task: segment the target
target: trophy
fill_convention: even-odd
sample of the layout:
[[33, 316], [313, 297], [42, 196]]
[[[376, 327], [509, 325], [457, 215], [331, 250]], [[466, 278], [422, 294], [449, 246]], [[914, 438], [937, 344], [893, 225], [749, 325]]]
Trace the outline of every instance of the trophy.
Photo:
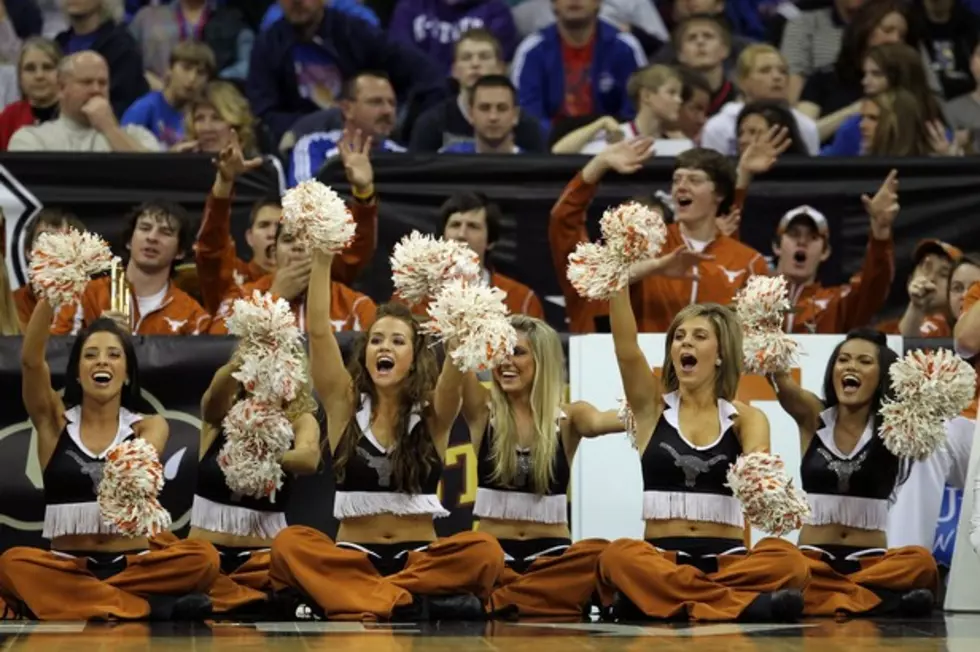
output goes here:
[[124, 315], [129, 318], [131, 314], [131, 293], [122, 263], [119, 258], [115, 258], [112, 265], [110, 273], [110, 311]]

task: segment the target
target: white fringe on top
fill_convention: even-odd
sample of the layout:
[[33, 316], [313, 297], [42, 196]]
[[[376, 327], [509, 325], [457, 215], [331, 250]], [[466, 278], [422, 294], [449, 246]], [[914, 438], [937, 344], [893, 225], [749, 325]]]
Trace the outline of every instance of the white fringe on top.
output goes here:
[[279, 532], [288, 526], [283, 512], [270, 512], [255, 510], [240, 506], [227, 505], [215, 502], [195, 494], [192, 509], [191, 526], [214, 532], [232, 535], [273, 539]]
[[643, 520], [662, 520], [677, 519], [693, 521], [717, 523], [743, 528], [745, 520], [741, 503], [734, 497], [721, 495], [683, 492], [645, 491], [643, 501]]
[[477, 491], [473, 515], [479, 517], [553, 524], [567, 524], [567, 498], [565, 494], [546, 496], [514, 491], [505, 491], [479, 487]]
[[339, 491], [335, 493], [334, 517], [339, 520], [383, 514], [391, 514], [400, 516], [419, 515], [431, 515], [437, 518], [447, 517], [451, 513], [444, 508], [436, 494], [408, 494], [393, 492], [357, 492]]
[[888, 521], [889, 501], [885, 499], [880, 499], [807, 493], [807, 498], [811, 511], [808, 523], [812, 525], [826, 525], [831, 524], [872, 531], [886, 530]]
[[48, 539], [69, 535], [86, 535], [103, 534], [120, 535], [119, 531], [115, 526], [106, 524], [103, 520], [99, 506], [97, 502], [46, 505], [42, 536]]

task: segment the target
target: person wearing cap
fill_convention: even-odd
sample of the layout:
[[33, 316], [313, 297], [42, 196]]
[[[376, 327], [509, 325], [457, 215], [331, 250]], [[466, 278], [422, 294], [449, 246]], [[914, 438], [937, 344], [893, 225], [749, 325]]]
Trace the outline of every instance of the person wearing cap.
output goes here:
[[918, 243], [913, 254], [914, 268], [907, 285], [909, 303], [901, 318], [884, 321], [877, 326], [878, 330], [888, 334], [899, 334], [905, 337], [939, 338], [952, 336], [948, 299], [948, 281], [952, 266], [962, 258], [962, 250], [950, 244], [936, 239], [927, 239]]
[[894, 277], [894, 249], [892, 226], [898, 213], [897, 174], [892, 170], [872, 199], [865, 195], [862, 199], [870, 218], [869, 243], [861, 270], [845, 284], [825, 288], [817, 280], [818, 269], [830, 256], [828, 220], [820, 211], [805, 205], [790, 210], [780, 220], [773, 243], [773, 252], [777, 259], [776, 272], [787, 280], [789, 297], [795, 309], [785, 317], [784, 328], [788, 333], [811, 333], [830, 334], [845, 333], [854, 328], [867, 325], [884, 304]]

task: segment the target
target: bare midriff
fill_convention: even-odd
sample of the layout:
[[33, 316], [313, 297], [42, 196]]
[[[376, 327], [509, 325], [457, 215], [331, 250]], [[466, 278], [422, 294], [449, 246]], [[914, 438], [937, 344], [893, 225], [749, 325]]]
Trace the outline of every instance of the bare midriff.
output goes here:
[[555, 538], [570, 539], [570, 534], [568, 525], [564, 523], [542, 523], [538, 522], [485, 518], [480, 518], [476, 530], [491, 535], [498, 539], [509, 540], [527, 540], [545, 538]]
[[433, 541], [437, 539], [432, 515], [408, 515], [380, 514], [376, 515], [344, 519], [341, 523], [337, 535], [337, 541], [366, 544], [387, 544], [404, 542]]

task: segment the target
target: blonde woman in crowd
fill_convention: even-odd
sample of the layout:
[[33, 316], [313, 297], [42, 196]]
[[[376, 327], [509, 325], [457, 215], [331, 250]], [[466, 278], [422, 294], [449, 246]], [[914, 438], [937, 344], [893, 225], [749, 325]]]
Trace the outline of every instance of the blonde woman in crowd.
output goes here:
[[186, 151], [218, 153], [232, 142], [233, 133], [237, 135], [245, 156], [254, 156], [257, 152], [255, 128], [255, 118], [250, 109], [247, 101], [232, 83], [224, 81], [213, 81], [208, 84], [201, 95], [189, 103], [185, 115], [185, 141], [175, 146], [174, 151]]
[[61, 49], [52, 40], [36, 37], [27, 40], [20, 52], [17, 64], [17, 81], [22, 99], [6, 106], [0, 114], [0, 152], [6, 151], [8, 142], [15, 132], [22, 127], [46, 122], [55, 118], [59, 108], [57, 69], [62, 57]]

